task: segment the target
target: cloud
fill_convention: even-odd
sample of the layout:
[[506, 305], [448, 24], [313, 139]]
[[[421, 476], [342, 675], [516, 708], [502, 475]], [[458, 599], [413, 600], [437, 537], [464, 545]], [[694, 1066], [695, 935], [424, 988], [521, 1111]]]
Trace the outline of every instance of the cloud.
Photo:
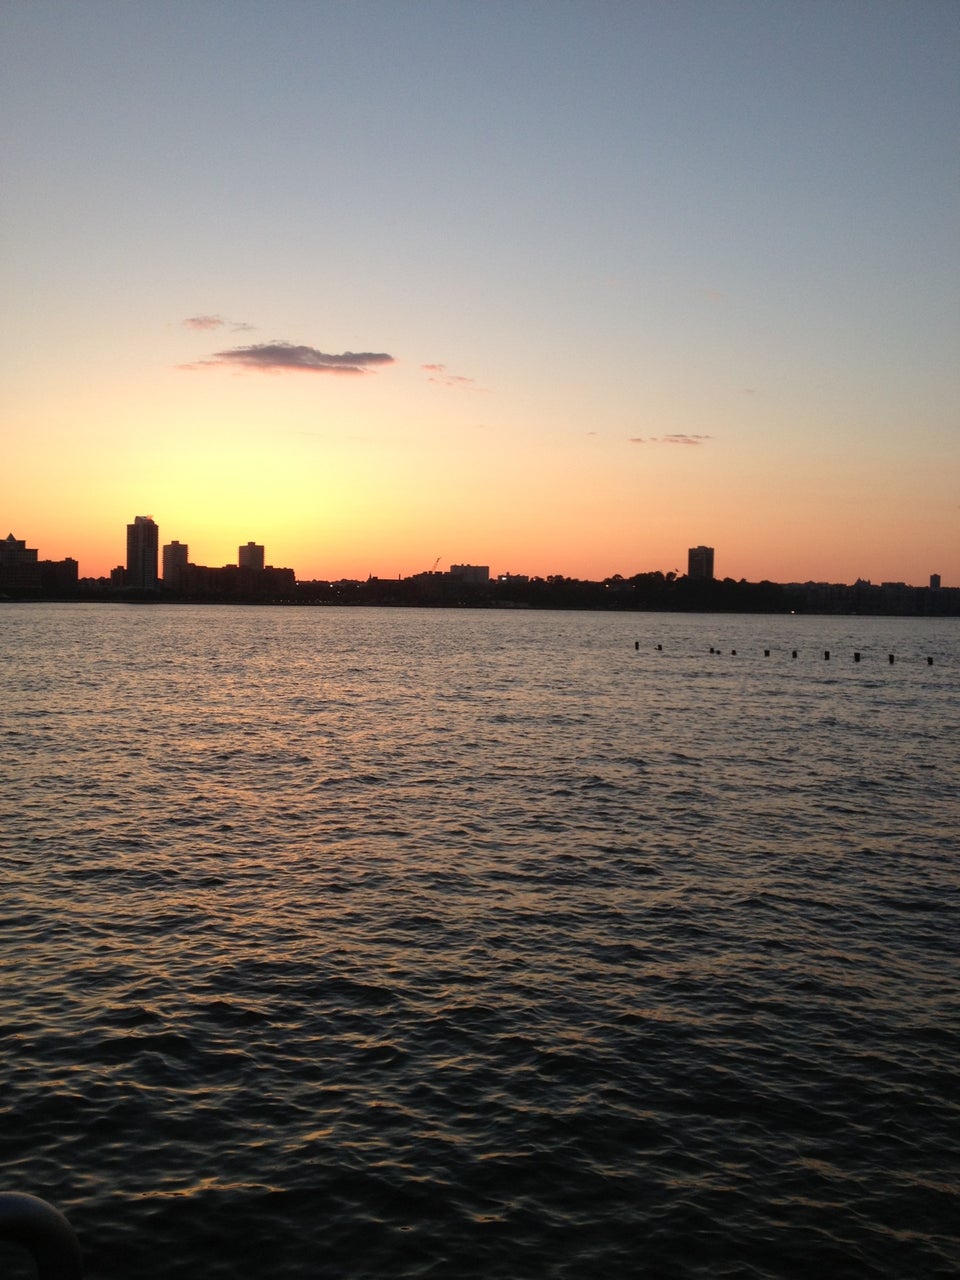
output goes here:
[[428, 381], [451, 388], [466, 390], [478, 390], [474, 379], [459, 375], [450, 374], [444, 364], [424, 364], [420, 367], [428, 376]]
[[705, 441], [714, 438], [710, 435], [706, 434], [673, 433], [660, 437], [628, 437], [628, 442], [636, 444], [663, 444], [686, 445], [700, 445]]
[[196, 330], [209, 330], [216, 329], [223, 326], [225, 322], [221, 317], [213, 315], [198, 315], [186, 318], [182, 322], [184, 327]]
[[327, 354], [313, 347], [281, 341], [268, 343], [237, 347], [218, 352], [190, 367], [211, 366], [228, 366], [272, 372], [283, 371], [298, 371], [355, 375], [369, 372], [371, 366], [390, 364], [395, 360], [390, 354], [366, 352], [358, 353]]
[[199, 314], [182, 320], [183, 327], [200, 331], [209, 331], [227, 327], [235, 332], [250, 331], [255, 327], [245, 322], [232, 321], [218, 315], [204, 314]]

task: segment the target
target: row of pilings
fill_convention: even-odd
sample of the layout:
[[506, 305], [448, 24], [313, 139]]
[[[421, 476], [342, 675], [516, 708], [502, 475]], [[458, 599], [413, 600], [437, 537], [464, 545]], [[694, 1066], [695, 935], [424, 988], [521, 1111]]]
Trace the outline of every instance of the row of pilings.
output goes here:
[[[860, 663], [863, 655], [861, 651], [854, 651], [852, 657], [853, 663]], [[709, 649], [709, 654], [720, 656], [724, 651], [712, 645]], [[831, 650], [825, 648], [822, 652], [824, 662], [831, 660]], [[893, 665], [898, 657], [893, 653], [888, 653], [887, 660], [889, 665]], [[791, 660], [797, 660], [799, 656], [799, 650], [794, 648], [791, 652]], [[925, 659], [927, 666], [934, 666], [934, 658], [928, 655]], [[767, 647], [763, 652], [765, 658], [771, 657], [771, 650]], [[738, 650], [734, 648], [729, 651], [731, 656], [738, 656]], [[663, 651], [663, 643], [658, 643], [655, 649], [659, 652]], [[641, 648], [639, 639], [635, 644], [635, 651]]]

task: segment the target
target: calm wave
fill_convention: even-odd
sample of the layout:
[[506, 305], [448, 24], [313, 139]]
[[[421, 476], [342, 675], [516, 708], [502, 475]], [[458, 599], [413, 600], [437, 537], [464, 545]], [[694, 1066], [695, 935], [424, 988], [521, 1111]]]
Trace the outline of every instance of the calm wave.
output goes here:
[[376, 1277], [952, 1277], [960, 1273], [958, 857], [960, 837], [960, 625], [955, 621], [375, 610], [5, 605], [0, 607], [2, 953], [0, 1151], [6, 1186], [50, 1198], [78, 1229], [90, 1279]]

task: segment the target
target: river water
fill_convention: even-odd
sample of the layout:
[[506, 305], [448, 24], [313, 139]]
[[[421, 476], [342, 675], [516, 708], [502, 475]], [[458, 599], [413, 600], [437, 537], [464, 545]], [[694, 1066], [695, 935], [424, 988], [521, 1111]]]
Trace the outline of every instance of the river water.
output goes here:
[[90, 1279], [417, 1277], [955, 1277], [960, 1271], [960, 942], [960, 624], [955, 620], [3, 603], [0, 607], [0, 1168], [5, 1186], [51, 1199], [76, 1226]]

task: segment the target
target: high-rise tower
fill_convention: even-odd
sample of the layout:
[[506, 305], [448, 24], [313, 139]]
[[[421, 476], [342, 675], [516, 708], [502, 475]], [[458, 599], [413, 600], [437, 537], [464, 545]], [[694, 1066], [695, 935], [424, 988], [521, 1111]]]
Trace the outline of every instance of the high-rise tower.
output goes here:
[[164, 588], [176, 591], [182, 591], [186, 580], [189, 553], [187, 544], [182, 544], [177, 539], [168, 544], [164, 545], [162, 554], [163, 576]]
[[155, 590], [158, 585], [158, 527], [150, 516], [136, 516], [133, 524], [127, 524], [127, 551], [125, 585], [146, 590]]
[[689, 579], [712, 580], [714, 576], [714, 548], [701, 545], [688, 549], [688, 575]]
[[238, 547], [238, 564], [241, 569], [260, 570], [264, 569], [265, 551], [264, 546], [256, 544], [252, 541]]

